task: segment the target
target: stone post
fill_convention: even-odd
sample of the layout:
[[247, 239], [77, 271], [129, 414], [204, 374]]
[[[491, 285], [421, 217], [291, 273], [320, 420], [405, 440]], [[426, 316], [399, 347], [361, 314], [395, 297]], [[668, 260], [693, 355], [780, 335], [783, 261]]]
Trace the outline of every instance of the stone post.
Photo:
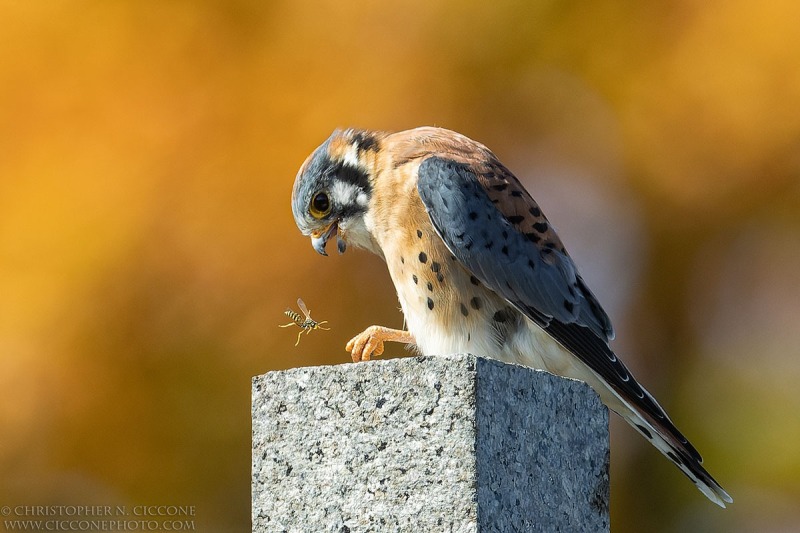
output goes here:
[[517, 531], [609, 531], [609, 451], [607, 411], [593, 390], [581, 382], [472, 355], [417, 357], [270, 372], [252, 379], [252, 526], [254, 532], [302, 531], [325, 532], [398, 531], [512, 532]]

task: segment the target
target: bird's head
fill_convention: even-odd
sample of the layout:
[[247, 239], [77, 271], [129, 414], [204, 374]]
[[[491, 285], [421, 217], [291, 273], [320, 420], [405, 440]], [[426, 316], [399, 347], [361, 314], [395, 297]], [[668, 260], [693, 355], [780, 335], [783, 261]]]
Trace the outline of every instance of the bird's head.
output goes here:
[[332, 236], [337, 235], [338, 251], [343, 254], [346, 247], [345, 234], [348, 241], [364, 246], [369, 246], [365, 241], [370, 238], [366, 233], [363, 220], [371, 198], [372, 184], [368, 154], [378, 153], [382, 134], [363, 130], [336, 131], [306, 159], [299, 171], [294, 184], [292, 198], [292, 209], [295, 221], [300, 231], [311, 238], [313, 248], [322, 255], [327, 255], [325, 248], [328, 241]]

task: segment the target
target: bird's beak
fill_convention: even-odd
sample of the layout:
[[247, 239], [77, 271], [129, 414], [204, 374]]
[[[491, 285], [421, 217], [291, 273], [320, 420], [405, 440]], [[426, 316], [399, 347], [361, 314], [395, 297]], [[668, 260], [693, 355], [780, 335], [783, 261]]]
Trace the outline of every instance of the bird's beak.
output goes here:
[[333, 222], [321, 232], [312, 232], [311, 234], [312, 248], [320, 254], [324, 256], [328, 255], [325, 250], [327, 242], [331, 236], [336, 235], [338, 226], [337, 222]]

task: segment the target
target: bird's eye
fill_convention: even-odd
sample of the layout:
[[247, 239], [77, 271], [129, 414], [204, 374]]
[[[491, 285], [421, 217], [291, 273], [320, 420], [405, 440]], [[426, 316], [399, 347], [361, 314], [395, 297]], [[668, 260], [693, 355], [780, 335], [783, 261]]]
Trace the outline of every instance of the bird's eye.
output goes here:
[[321, 218], [330, 213], [331, 207], [328, 195], [324, 192], [320, 192], [315, 194], [311, 201], [310, 214], [316, 218]]

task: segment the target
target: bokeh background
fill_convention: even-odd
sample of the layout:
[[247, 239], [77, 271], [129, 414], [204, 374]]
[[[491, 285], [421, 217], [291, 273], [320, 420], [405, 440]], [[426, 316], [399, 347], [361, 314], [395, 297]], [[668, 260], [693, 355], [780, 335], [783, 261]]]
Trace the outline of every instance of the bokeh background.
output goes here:
[[[179, 504], [196, 506], [199, 531], [249, 531], [250, 377], [268, 370], [346, 362], [345, 340], [369, 324], [403, 325], [394, 292], [380, 259], [355, 250], [323, 259], [294, 227], [289, 202], [294, 175], [305, 157], [339, 125], [395, 130], [430, 124], [455, 129], [489, 145], [536, 196], [618, 328], [617, 349], [706, 457], [706, 465], [737, 500], [727, 511], [712, 505], [672, 466], [619, 420], [612, 424], [612, 530], [617, 531], [796, 531], [800, 526], [800, 33], [800, 3], [790, 0], [768, 2], [465, 0], [324, 1], [288, 0], [42, 1], [0, 0], [0, 504]], [[276, 327], [299, 296], [318, 320], [329, 319], [332, 331], [314, 332], [294, 348], [295, 332]], [[392, 346], [388, 356], [406, 356], [402, 346]]]

